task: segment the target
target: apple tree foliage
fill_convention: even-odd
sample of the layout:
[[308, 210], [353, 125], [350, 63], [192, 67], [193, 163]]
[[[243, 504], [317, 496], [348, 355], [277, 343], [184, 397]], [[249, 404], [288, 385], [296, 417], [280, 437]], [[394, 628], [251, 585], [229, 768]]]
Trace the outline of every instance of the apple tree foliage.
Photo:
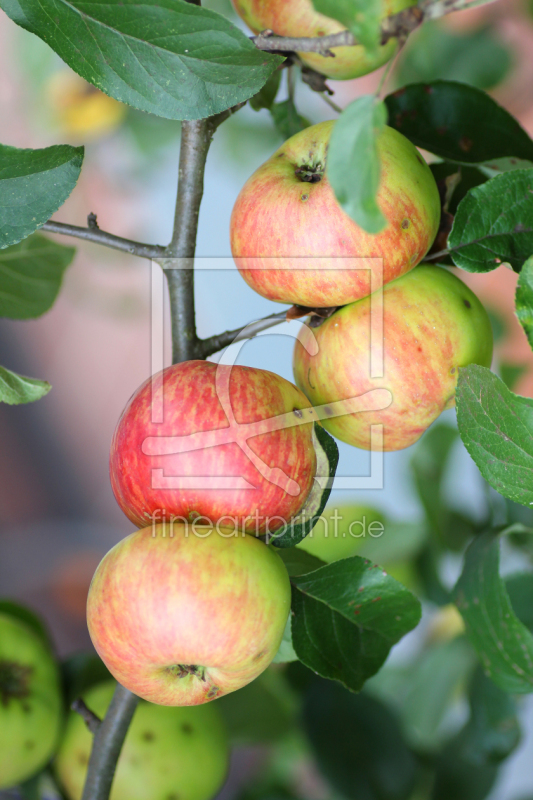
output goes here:
[[[460, 371], [456, 400], [458, 429], [436, 424], [415, 449], [410, 468], [424, 514], [423, 535], [411, 536], [417, 526], [404, 526], [398, 560], [409, 558], [417, 575], [410, 590], [380, 565], [392, 558], [376, 541], [370, 551], [329, 565], [293, 546], [311, 530], [309, 524], [281, 535], [276, 543], [290, 575], [293, 595], [291, 616], [276, 662], [286, 664], [285, 674], [268, 672], [250, 686], [218, 701], [235, 743], [284, 742], [288, 731], [305, 731], [307, 749], [298, 741], [296, 752], [312, 753], [336, 797], [393, 800], [413, 798], [483, 800], [495, 781], [499, 763], [511, 753], [520, 739], [514, 696], [533, 692], [533, 574], [525, 573], [504, 579], [498, 573], [501, 542], [531, 554], [533, 491], [533, 400], [520, 396], [488, 369], [472, 366]], [[432, 260], [471, 272], [488, 272], [503, 265], [519, 273], [515, 311], [533, 347], [533, 141], [512, 116], [481, 89], [495, 80], [494, 58], [472, 68], [472, 84], [434, 77], [407, 83], [389, 94], [360, 96], [339, 114], [328, 154], [327, 175], [342, 207], [365, 230], [378, 233], [385, 223], [375, 198], [381, 172], [375, 138], [387, 123], [433, 156], [432, 170], [443, 191], [444, 208], [450, 223]], [[185, 0], [157, 0], [85, 3], [81, 0], [0, 0], [0, 7], [12, 21], [40, 38], [86, 81], [118, 101], [161, 118], [188, 121], [208, 118], [249, 102], [254, 111], [267, 110], [284, 139], [311, 123], [299, 113], [292, 85], [286, 97], [282, 75], [293, 57], [262, 51], [229, 17]], [[83, 148], [59, 144], [39, 150], [20, 149], [0, 144], [0, 316], [18, 320], [40, 317], [53, 305], [75, 250], [58, 244], [38, 232], [74, 190], [83, 164]], [[466, 632], [426, 650], [416, 663], [384, 665], [393, 646], [420, 623], [421, 605], [417, 595], [442, 608], [454, 603], [464, 620]], [[497, 514], [488, 504], [481, 521], [449, 505], [442, 487], [458, 435], [499, 503]], [[340, 21], [370, 50], [380, 42], [380, 0], [312, 0], [317, 10]], [[32, 402], [49, 392], [50, 384], [0, 368], [0, 401], [12, 404]], [[107, 674], [99, 661], [80, 659], [64, 664], [64, 682], [69, 700]], [[281, 765], [242, 797], [293, 797]], [[459, 686], [467, 687], [468, 720], [449, 734], [442, 723]], [[422, 0], [417, 6], [429, 21], [453, 10], [482, 4], [483, 0]], [[454, 588], [443, 582], [438, 560], [444, 551], [463, 555], [462, 572]], [[456, 34], [447, 34], [441, 59], [461, 51]], [[398, 74], [418, 74], [408, 49]], [[331, 480], [337, 457], [325, 438]], [[314, 85], [303, 69], [304, 82], [323, 93], [323, 84]], [[331, 481], [314, 513], [325, 505]], [[485, 31], [473, 50], [490, 41]], [[14, 606], [6, 610], [19, 616], [25, 612]]]

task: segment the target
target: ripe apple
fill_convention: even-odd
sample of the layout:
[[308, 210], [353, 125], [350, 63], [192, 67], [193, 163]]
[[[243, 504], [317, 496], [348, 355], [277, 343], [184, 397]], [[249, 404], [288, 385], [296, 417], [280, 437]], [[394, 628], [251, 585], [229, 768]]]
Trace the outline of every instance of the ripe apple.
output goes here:
[[309, 127], [292, 137], [252, 175], [240, 192], [232, 212], [230, 236], [233, 256], [242, 276], [255, 291], [271, 300], [311, 307], [327, 307], [344, 305], [366, 296], [373, 290], [411, 270], [426, 254], [436, 236], [440, 219], [440, 201], [437, 186], [429, 168], [415, 147], [401, 134], [389, 127], [384, 128], [376, 142], [382, 166], [377, 201], [387, 221], [386, 227], [378, 234], [366, 233], [347, 215], [338, 203], [324, 171], [328, 145], [334, 122], [330, 121]]
[[118, 543], [103, 559], [96, 571], [89, 591], [87, 613], [89, 631], [96, 650], [114, 677], [135, 694], [160, 705], [197, 705], [236, 690], [252, 681], [268, 666], [277, 653], [289, 614], [291, 590], [285, 566], [275, 551], [255, 537], [233, 530], [175, 523], [142, 529]]
[[59, 673], [55, 660], [47, 645], [28, 625], [6, 613], [0, 612], [0, 789], [16, 786], [30, 777], [48, 762], [56, 747], [62, 723], [62, 702]]
[[[302, 37], [317, 37], [336, 33], [346, 30], [341, 23], [316, 11], [311, 0], [232, 0], [235, 10], [254, 33], [269, 29], [279, 36]], [[386, 63], [393, 55], [396, 49], [396, 39], [391, 39], [384, 45], [379, 47], [375, 54], [370, 54], [361, 45], [331, 48], [336, 57], [327, 57], [312, 53], [302, 52], [298, 54], [303, 62], [313, 69], [330, 78], [337, 80], [353, 79], [368, 74]], [[415, 4], [415, 0], [383, 0], [381, 18], [392, 15]]]
[[[166, 708], [141, 701], [136, 710], [119, 758], [109, 800], [211, 800], [224, 782], [228, 769], [229, 751], [228, 738], [218, 709], [212, 705], [193, 708]], [[55, 772], [69, 800], [81, 800], [93, 738], [79, 714], [70, 712], [65, 732], [55, 760]], [[88, 707], [101, 718], [105, 715], [115, 688], [114, 681], [95, 685], [83, 694], [83, 698]]]
[[316, 469], [313, 429], [314, 415], [305, 396], [290, 382], [268, 371], [241, 366], [224, 366], [202, 361], [189, 361], [172, 366], [143, 384], [129, 401], [118, 423], [112, 442], [110, 461], [111, 484], [117, 501], [124, 512], [135, 525], [143, 528], [153, 520], [179, 516], [185, 523], [201, 516], [206, 524], [220, 524], [226, 527], [241, 527], [257, 535], [280, 527], [283, 520], [290, 521], [302, 507], [313, 485]]
[[[374, 444], [372, 448], [370, 425], [383, 426], [383, 450], [399, 450], [416, 442], [432, 422], [446, 409], [454, 406], [459, 368], [474, 363], [490, 368], [492, 356], [492, 331], [487, 313], [475, 294], [451, 272], [434, 266], [422, 265], [383, 288], [383, 320], [377, 310], [371, 315], [371, 298], [366, 298], [340, 309], [314, 330], [318, 347], [317, 355], [312, 355], [297, 341], [294, 353], [294, 372], [297, 384], [314, 404], [324, 404], [362, 396], [376, 388], [390, 390], [391, 402], [386, 409], [348, 414], [324, 420], [324, 427], [340, 440], [364, 449], [382, 449]], [[381, 345], [383, 349], [383, 377], [371, 377], [369, 370], [371, 349], [375, 358]], [[383, 335], [381, 339], [381, 320], [383, 324]]]

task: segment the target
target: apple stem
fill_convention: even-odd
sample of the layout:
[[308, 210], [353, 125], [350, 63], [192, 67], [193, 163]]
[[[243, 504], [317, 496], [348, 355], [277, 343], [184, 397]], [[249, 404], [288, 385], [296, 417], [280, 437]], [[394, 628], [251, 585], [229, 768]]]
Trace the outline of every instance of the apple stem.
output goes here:
[[87, 776], [81, 800], [107, 800], [109, 796], [118, 758], [130, 724], [137, 706], [139, 698], [118, 683], [104, 719], [98, 725], [93, 741], [93, 745], [89, 762]]

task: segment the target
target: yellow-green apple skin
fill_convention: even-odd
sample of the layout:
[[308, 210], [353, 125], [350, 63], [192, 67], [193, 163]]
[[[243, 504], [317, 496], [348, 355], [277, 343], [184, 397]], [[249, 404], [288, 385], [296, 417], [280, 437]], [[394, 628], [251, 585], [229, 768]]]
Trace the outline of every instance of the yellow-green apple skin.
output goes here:
[[[344, 26], [339, 22], [316, 11], [311, 0], [232, 0], [235, 10], [252, 31], [256, 34], [268, 28], [279, 36], [300, 37], [317, 37], [337, 33], [345, 30]], [[303, 52], [297, 53], [305, 64], [324, 75], [335, 80], [353, 79], [367, 74], [385, 64], [394, 54], [397, 46], [396, 39], [390, 39], [386, 44], [378, 47], [376, 53], [369, 53], [360, 45], [331, 48], [336, 57], [327, 57], [314, 53]], [[382, 18], [395, 14], [415, 4], [415, 0], [382, 0]]]
[[328, 563], [355, 555], [365, 541], [366, 537], [379, 536], [384, 532], [385, 518], [377, 509], [364, 505], [351, 505], [332, 508], [326, 508], [312, 530], [297, 546], [302, 549]]
[[[310, 355], [300, 342], [296, 341], [293, 364], [296, 383], [316, 406], [363, 396], [375, 389], [384, 389], [390, 392], [391, 405], [381, 410], [364, 410], [323, 420], [324, 427], [338, 439], [363, 449], [381, 449], [379, 442], [371, 447], [371, 425], [382, 426], [384, 450], [400, 450], [416, 442], [433, 421], [446, 409], [454, 406], [459, 369], [473, 363], [490, 368], [493, 345], [491, 325], [485, 309], [472, 291], [452, 273], [439, 267], [422, 265], [383, 288], [382, 337], [380, 309], [376, 307], [372, 322], [374, 333], [371, 341], [371, 297], [341, 308], [314, 330], [318, 351], [316, 355]], [[383, 377], [370, 377], [370, 347], [376, 360], [382, 348], [383, 360]]]
[[[408, 139], [390, 127], [384, 128], [376, 141], [382, 169], [376, 200], [388, 224], [377, 234], [366, 233], [346, 214], [337, 201], [324, 170], [328, 145], [334, 122], [329, 121], [306, 128], [285, 142], [274, 155], [251, 176], [238, 195], [231, 217], [230, 234], [232, 253], [243, 279], [259, 294], [271, 300], [311, 307], [327, 307], [343, 305], [365, 297], [372, 291], [409, 271], [420, 262], [433, 243], [440, 221], [440, 198], [434, 178], [424, 159]], [[314, 182], [302, 181], [300, 169], [313, 172]], [[354, 173], [354, 183], [361, 178]]]
[[0, 790], [13, 787], [31, 777], [50, 760], [55, 750], [63, 721], [63, 708], [58, 667], [46, 643], [32, 630], [19, 620], [4, 613], [0, 613]]
[[[166, 708], [141, 701], [137, 708], [120, 754], [109, 800], [211, 800], [221, 787], [226, 777], [229, 757], [228, 737], [218, 710], [212, 705], [190, 708]], [[70, 800], [81, 800], [93, 738], [79, 714], [71, 712], [54, 764], [56, 776]], [[106, 682], [95, 686], [84, 693], [83, 698], [88, 707], [101, 718], [105, 715], [115, 688], [114, 682]]]
[[[205, 361], [193, 360], [171, 366], [147, 381], [135, 392], [121, 415], [113, 437], [110, 456], [110, 476], [115, 498], [126, 515], [137, 527], [144, 527], [157, 518], [161, 521], [174, 515], [191, 521], [198, 516], [205, 517], [205, 524], [220, 522], [228, 527], [238, 526], [255, 535], [271, 532], [269, 518], [288, 521], [299, 512], [311, 490], [316, 472], [316, 458], [313, 440], [313, 414], [304, 410], [310, 405], [304, 394], [287, 380], [269, 371], [242, 366], [219, 365]], [[279, 425], [284, 414], [287, 422]], [[233, 486], [226, 485], [233, 478]]]
[[173, 523], [142, 529], [118, 543], [103, 559], [96, 571], [89, 591], [87, 609], [88, 628], [96, 650], [114, 677], [138, 696], [161, 705], [197, 705], [236, 690], [252, 681], [271, 663], [280, 645], [290, 608], [290, 583], [284, 564], [274, 550], [255, 537], [236, 531]]

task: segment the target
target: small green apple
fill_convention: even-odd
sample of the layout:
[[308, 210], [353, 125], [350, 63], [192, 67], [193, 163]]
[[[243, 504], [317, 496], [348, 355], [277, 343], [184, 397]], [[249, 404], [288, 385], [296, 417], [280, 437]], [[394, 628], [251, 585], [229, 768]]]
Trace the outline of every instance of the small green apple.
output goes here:
[[46, 642], [22, 621], [6, 613], [0, 612], [0, 789], [13, 787], [29, 778], [47, 763], [55, 751], [62, 723], [63, 708], [58, 667]]
[[355, 555], [365, 542], [367, 537], [378, 537], [383, 534], [385, 527], [385, 517], [377, 509], [363, 505], [349, 505], [334, 507], [329, 507], [325, 509], [310, 534], [296, 546], [328, 563]]
[[[209, 800], [218, 792], [227, 775], [229, 752], [228, 738], [219, 711], [213, 705], [194, 708], [166, 708], [141, 701], [129, 729], [119, 758], [109, 800]], [[70, 712], [65, 733], [55, 760], [55, 771], [61, 784], [70, 800], [81, 800], [93, 738], [78, 713]], [[83, 698], [88, 707], [101, 718], [106, 714], [116, 684], [109, 681], [92, 687], [84, 693]]]

